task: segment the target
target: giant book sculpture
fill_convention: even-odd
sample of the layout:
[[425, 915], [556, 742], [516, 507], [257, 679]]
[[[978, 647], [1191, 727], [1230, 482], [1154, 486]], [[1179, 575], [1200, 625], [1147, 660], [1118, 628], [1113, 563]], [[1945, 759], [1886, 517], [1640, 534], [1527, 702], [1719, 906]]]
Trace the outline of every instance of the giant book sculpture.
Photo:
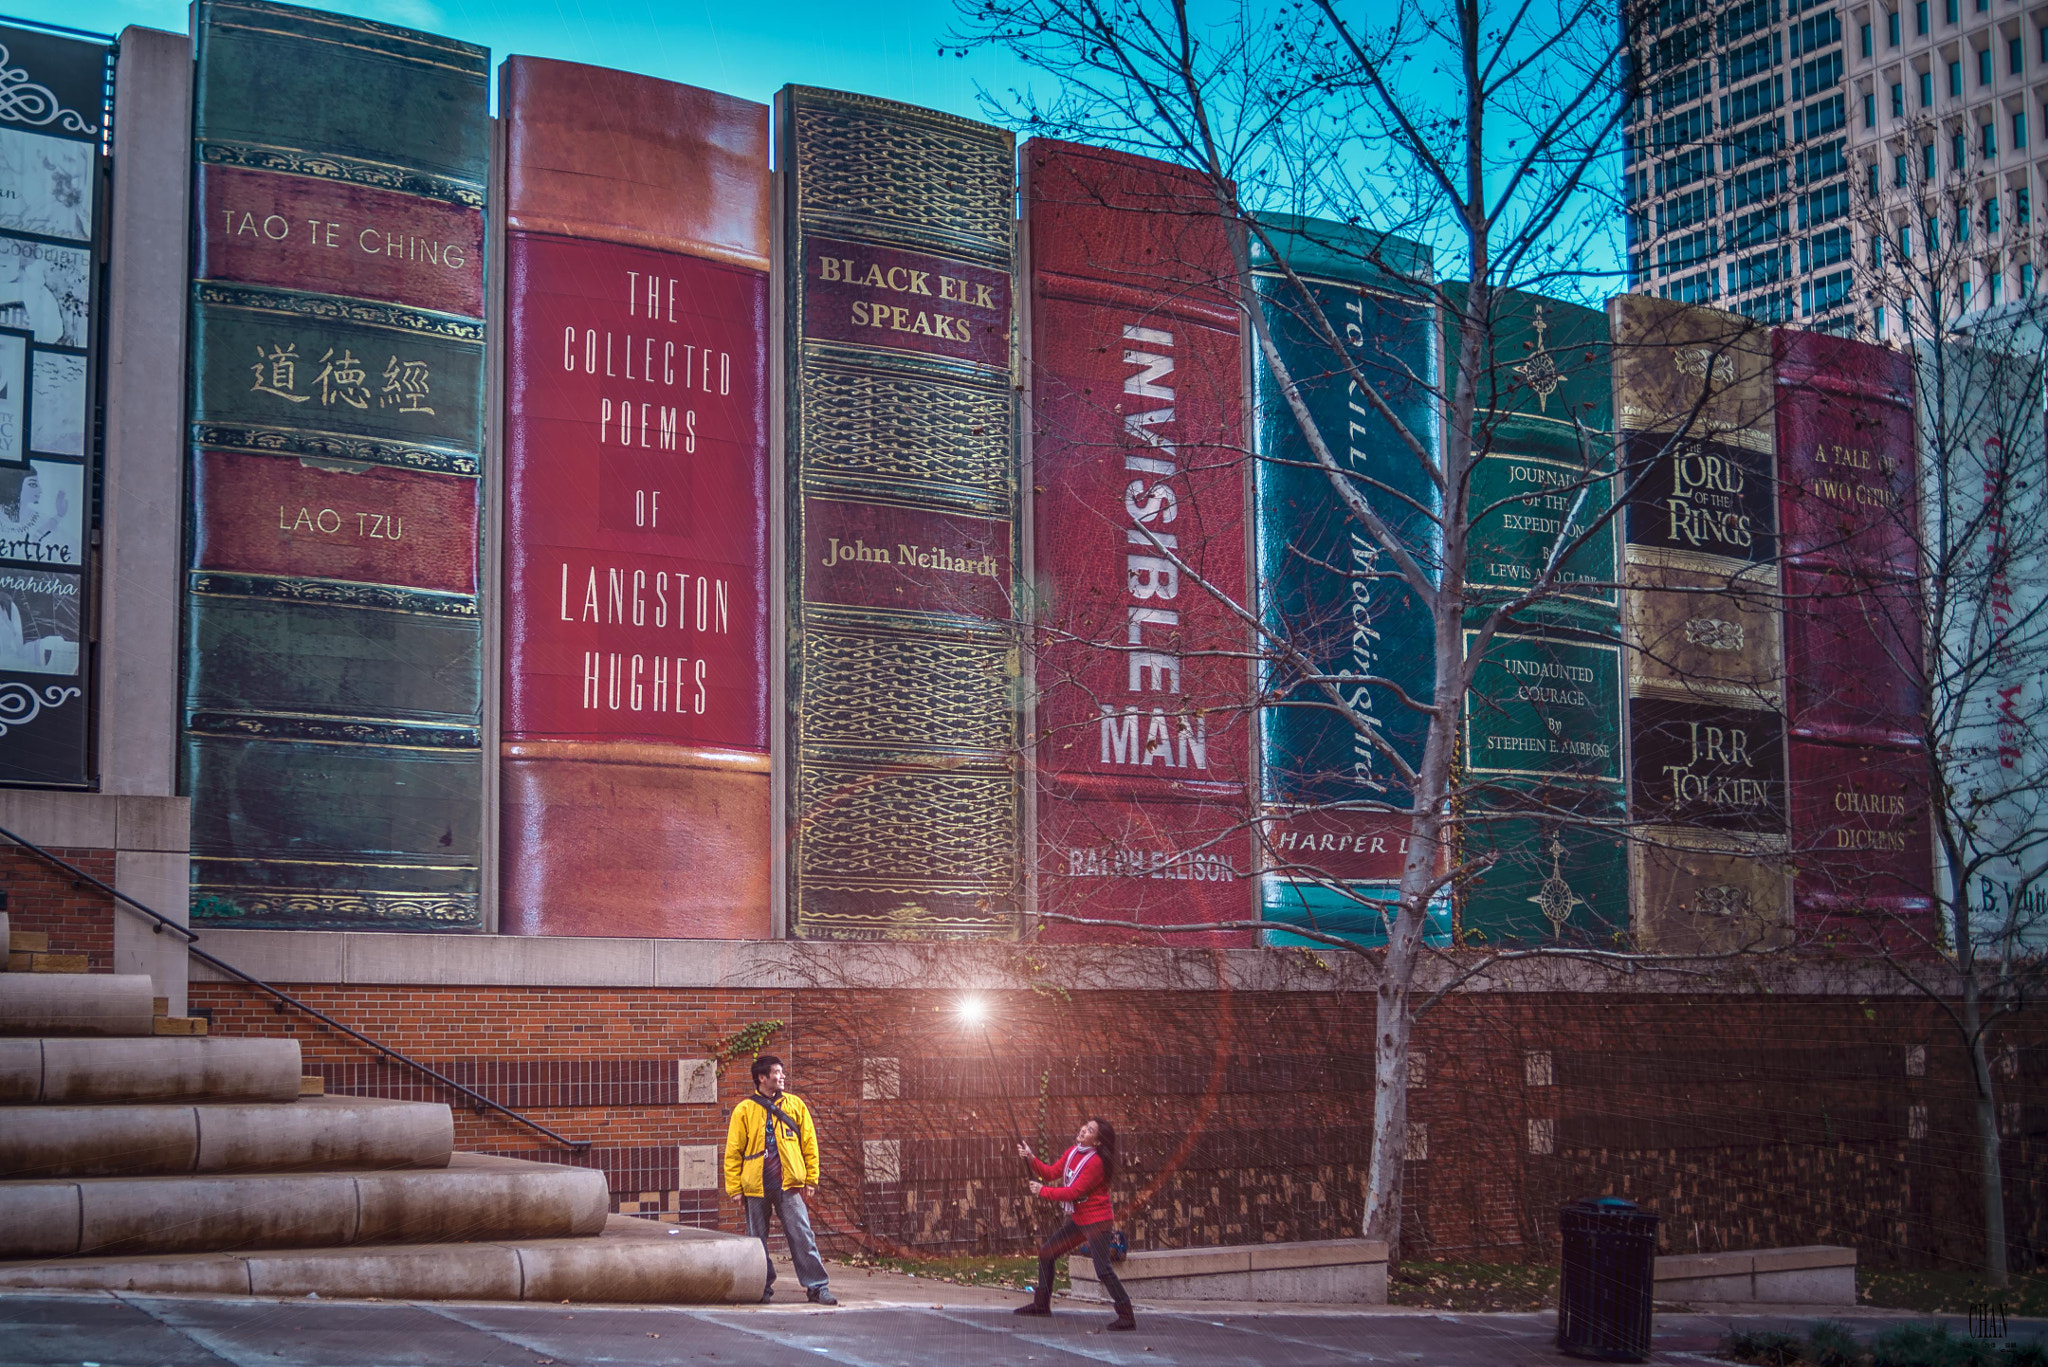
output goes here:
[[[0, 270], [9, 284], [0, 297], [0, 782], [74, 787], [89, 784], [99, 616], [92, 609], [99, 570], [100, 431], [94, 416], [107, 401], [102, 390], [105, 243], [102, 145], [107, 136], [111, 56], [109, 45], [0, 25], [0, 63], [9, 97], [0, 106]], [[123, 120], [162, 117], [138, 102], [122, 113]], [[133, 345], [155, 348], [162, 339], [137, 337]]]
[[2043, 357], [2032, 348], [2010, 348], [1992, 327], [1990, 337], [1955, 336], [1917, 343], [1914, 354], [1918, 441], [1921, 564], [1928, 575], [1931, 718], [1947, 805], [1935, 850], [1936, 876], [1949, 916], [1960, 914], [1978, 955], [2011, 957], [2048, 950], [2048, 888], [2040, 878], [2041, 851], [2048, 842], [2048, 749], [2040, 742], [2048, 708], [2048, 674], [2039, 665], [2048, 616], [2048, 486], [2042, 403]]
[[751, 938], [769, 934], [768, 602], [767, 598], [768, 108], [640, 75], [516, 56], [500, 68], [506, 126], [505, 646], [501, 929], [512, 933]]
[[[1036, 779], [1038, 908], [1043, 913], [1170, 925], [1247, 919], [1251, 909], [1247, 633], [1234, 608], [1249, 601], [1245, 528], [1248, 470], [1243, 433], [1243, 372], [1230, 231], [1200, 179], [1163, 162], [1041, 139], [1021, 149], [1030, 268], [1030, 478], [1038, 607]], [[1052, 921], [1045, 939], [1129, 938]], [[1204, 943], [1249, 944], [1249, 932], [1207, 932]]]
[[349, 17], [249, 0], [205, 0], [198, 6], [194, 136], [196, 167], [184, 734], [185, 779], [193, 800], [192, 864], [194, 920], [277, 927], [464, 928], [477, 926], [481, 787], [478, 515], [484, 419], [484, 191], [488, 157], [487, 52], [469, 44]]
[[1013, 137], [993, 127], [873, 98], [789, 86], [779, 95], [776, 123], [784, 200], [786, 475], [787, 718], [786, 888], [789, 933], [809, 939], [1016, 934], [1022, 903], [1018, 617], [1014, 591], [1018, 544]]
[[[1264, 633], [1261, 738], [1261, 914], [1269, 942], [1290, 943], [1288, 925], [1372, 941], [1381, 938], [1407, 853], [1409, 791], [1382, 746], [1417, 764], [1427, 732], [1422, 714], [1401, 705], [1393, 689], [1371, 685], [1347, 689], [1348, 709], [1330, 707], [1302, 663], [1326, 675], [1385, 678], [1413, 698], [1428, 699], [1434, 689], [1434, 627], [1427, 605], [1392, 572], [1392, 558], [1352, 519], [1269, 365], [1253, 363], [1257, 576]], [[1412, 285], [1428, 279], [1430, 256], [1415, 244], [1326, 221], [1276, 217], [1251, 243], [1253, 277], [1272, 340], [1344, 482], [1386, 522], [1432, 574], [1441, 558], [1440, 502], [1426, 464], [1354, 385], [1373, 384], [1425, 452], [1440, 438], [1433, 405], [1440, 371], [1434, 308]], [[1448, 934], [1448, 907], [1432, 909], [1432, 935]]]
[[[1460, 861], [1474, 870], [1459, 899], [1461, 943], [1604, 938], [1629, 924], [1621, 702], [1622, 666], [1612, 497], [1611, 379], [1606, 319], [1598, 312], [1509, 290], [1490, 296], [1492, 356], [1475, 371], [1477, 460], [1466, 496], [1468, 654], [1480, 657], [1466, 703], [1461, 750]], [[1446, 372], [1455, 375], [1458, 332], [1446, 317]], [[1518, 604], [1488, 639], [1483, 626], [1492, 609]], [[1556, 566], [1547, 592], [1539, 584], [1555, 556]], [[1449, 297], [1462, 308], [1469, 295], [1453, 286]]]
[[1931, 936], [1932, 847], [1927, 816], [1922, 601], [1918, 586], [1918, 499], [1911, 359], [1893, 350], [1820, 334], [1782, 329], [1774, 333], [1788, 693], [1788, 749], [1795, 914], [1802, 932], [1855, 932], [1855, 917], [1868, 929]]
[[1609, 303], [1617, 432], [1624, 494], [1623, 618], [1630, 752], [1631, 884], [1636, 932], [1643, 943], [1672, 951], [1752, 946], [1782, 935], [1786, 916], [1787, 805], [1772, 367], [1768, 332], [1740, 316], [1627, 295]]

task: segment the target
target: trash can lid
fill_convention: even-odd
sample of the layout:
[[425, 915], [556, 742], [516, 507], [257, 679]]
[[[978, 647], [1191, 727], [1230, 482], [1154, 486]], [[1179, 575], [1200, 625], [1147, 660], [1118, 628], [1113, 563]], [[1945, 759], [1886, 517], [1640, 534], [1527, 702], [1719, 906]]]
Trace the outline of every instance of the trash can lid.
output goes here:
[[1599, 1209], [1609, 1211], [1631, 1211], [1639, 1209], [1635, 1203], [1625, 1198], [1608, 1196], [1597, 1198], [1580, 1198], [1570, 1204], [1577, 1207]]

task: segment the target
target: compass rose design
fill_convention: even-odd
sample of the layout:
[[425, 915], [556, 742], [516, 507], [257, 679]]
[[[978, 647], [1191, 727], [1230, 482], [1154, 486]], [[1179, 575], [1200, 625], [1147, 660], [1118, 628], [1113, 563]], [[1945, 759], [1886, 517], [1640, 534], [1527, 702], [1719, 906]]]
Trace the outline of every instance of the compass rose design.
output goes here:
[[1561, 874], [1561, 862], [1564, 850], [1554, 831], [1548, 844], [1553, 863], [1552, 871], [1543, 883], [1538, 893], [1526, 899], [1537, 905], [1552, 925], [1554, 936], [1561, 936], [1565, 925], [1574, 907], [1587, 904], [1576, 895]]
[[1524, 363], [1513, 367], [1539, 399], [1539, 412], [1547, 412], [1547, 399], [1559, 387], [1561, 376], [1550, 354], [1544, 347], [1544, 336], [1547, 326], [1543, 319], [1543, 306], [1536, 305], [1534, 327], [1537, 351]]

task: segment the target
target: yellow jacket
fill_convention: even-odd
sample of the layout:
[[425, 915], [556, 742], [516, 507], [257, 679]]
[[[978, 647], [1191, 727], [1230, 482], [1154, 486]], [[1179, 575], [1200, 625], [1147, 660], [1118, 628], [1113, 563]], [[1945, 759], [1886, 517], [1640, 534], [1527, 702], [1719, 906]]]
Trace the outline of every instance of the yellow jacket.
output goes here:
[[[751, 1095], [734, 1105], [723, 1157], [724, 1183], [728, 1195], [764, 1196], [765, 1135], [769, 1114]], [[785, 1091], [773, 1103], [800, 1128], [794, 1137], [779, 1121], [776, 1125], [778, 1150], [782, 1166], [784, 1190], [795, 1190], [819, 1185], [819, 1158], [815, 1127], [807, 1107], [797, 1096]]]

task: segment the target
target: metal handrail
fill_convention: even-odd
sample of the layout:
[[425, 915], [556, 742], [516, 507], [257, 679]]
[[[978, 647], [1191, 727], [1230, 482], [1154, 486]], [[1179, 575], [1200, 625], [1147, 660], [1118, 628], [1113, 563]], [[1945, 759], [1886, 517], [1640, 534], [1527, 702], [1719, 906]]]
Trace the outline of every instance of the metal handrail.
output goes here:
[[188, 953], [217, 971], [275, 997], [280, 1013], [287, 1005], [301, 1012], [468, 1098], [477, 1112], [495, 1111], [573, 1151], [588, 1151], [593, 1141], [571, 1139], [420, 1062], [368, 1036], [312, 1006], [197, 947], [198, 934], [72, 864], [51, 851], [1, 826], [0, 835], [66, 871], [78, 880], [98, 888], [128, 908], [151, 919], [154, 934], [168, 929], [185, 938]]

